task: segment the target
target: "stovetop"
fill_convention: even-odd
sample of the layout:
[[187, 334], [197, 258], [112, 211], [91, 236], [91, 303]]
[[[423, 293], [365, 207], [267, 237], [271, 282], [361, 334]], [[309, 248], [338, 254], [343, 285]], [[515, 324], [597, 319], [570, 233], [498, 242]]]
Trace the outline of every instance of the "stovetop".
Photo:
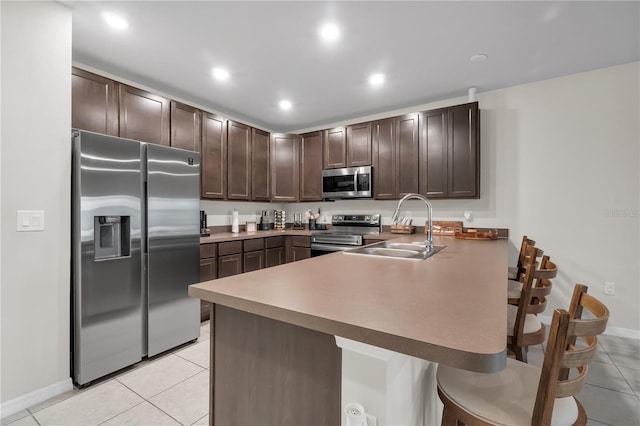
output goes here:
[[341, 214], [332, 216], [332, 230], [327, 232], [312, 234], [311, 239], [311, 243], [322, 244], [330, 244], [359, 245], [363, 245], [363, 235], [378, 234], [381, 232], [380, 214]]

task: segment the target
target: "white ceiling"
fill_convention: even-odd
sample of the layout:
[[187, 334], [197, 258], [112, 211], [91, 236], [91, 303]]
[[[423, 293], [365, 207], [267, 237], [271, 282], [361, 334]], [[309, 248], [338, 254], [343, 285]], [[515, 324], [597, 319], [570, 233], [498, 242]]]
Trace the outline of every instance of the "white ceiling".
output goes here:
[[[463, 1], [310, 2], [133, 1], [63, 1], [73, 9], [73, 60], [161, 91], [271, 131], [291, 131], [464, 95], [469, 87], [476, 87], [479, 92], [640, 60], [640, 1], [499, 2]], [[318, 37], [318, 27], [327, 20], [337, 23], [341, 30], [339, 42], [327, 43]], [[100, 15], [104, 11], [118, 12], [129, 21], [129, 27], [120, 33], [107, 26]], [[227, 82], [221, 83], [211, 78], [211, 68], [224, 65], [232, 73]], [[366, 80], [372, 72], [382, 72], [388, 77], [383, 87], [371, 87]], [[294, 108], [286, 112], [278, 109], [278, 101], [284, 98], [291, 100]], [[473, 63], [469, 58], [478, 53], [488, 54], [488, 61]]]

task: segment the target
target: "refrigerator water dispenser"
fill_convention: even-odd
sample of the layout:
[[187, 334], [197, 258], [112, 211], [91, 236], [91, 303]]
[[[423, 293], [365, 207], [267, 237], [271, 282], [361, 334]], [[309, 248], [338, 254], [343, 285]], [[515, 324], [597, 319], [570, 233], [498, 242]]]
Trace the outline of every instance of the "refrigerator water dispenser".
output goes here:
[[130, 216], [94, 216], [94, 246], [95, 260], [102, 260], [126, 257], [130, 255]]

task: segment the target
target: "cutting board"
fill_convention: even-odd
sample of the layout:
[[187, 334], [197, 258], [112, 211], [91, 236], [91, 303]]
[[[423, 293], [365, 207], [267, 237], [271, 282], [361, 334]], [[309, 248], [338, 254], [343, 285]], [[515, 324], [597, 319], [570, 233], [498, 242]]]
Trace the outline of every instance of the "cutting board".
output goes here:
[[[458, 232], [462, 232], [463, 228], [463, 221], [433, 221], [433, 235], [447, 235], [454, 236]], [[424, 233], [427, 234], [428, 232], [428, 221], [426, 221]]]
[[466, 232], [456, 232], [454, 237], [458, 239], [479, 240], [497, 240], [497, 233], [492, 231], [484, 232], [479, 232], [474, 229], [470, 229]]

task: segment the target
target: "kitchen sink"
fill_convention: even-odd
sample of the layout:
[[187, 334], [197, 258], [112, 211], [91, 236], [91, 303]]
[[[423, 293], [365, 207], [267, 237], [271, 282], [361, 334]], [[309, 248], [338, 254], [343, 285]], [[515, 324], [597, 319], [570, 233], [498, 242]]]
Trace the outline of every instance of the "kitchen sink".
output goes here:
[[380, 243], [383, 247], [392, 249], [417, 250], [421, 251], [426, 249], [426, 244], [423, 242], [406, 243], [388, 242], [385, 241]]
[[433, 251], [427, 251], [426, 245], [423, 243], [396, 243], [383, 241], [378, 243], [345, 251], [344, 254], [350, 254], [376, 256], [415, 260], [423, 260], [432, 256], [445, 248], [447, 246], [434, 246]]

